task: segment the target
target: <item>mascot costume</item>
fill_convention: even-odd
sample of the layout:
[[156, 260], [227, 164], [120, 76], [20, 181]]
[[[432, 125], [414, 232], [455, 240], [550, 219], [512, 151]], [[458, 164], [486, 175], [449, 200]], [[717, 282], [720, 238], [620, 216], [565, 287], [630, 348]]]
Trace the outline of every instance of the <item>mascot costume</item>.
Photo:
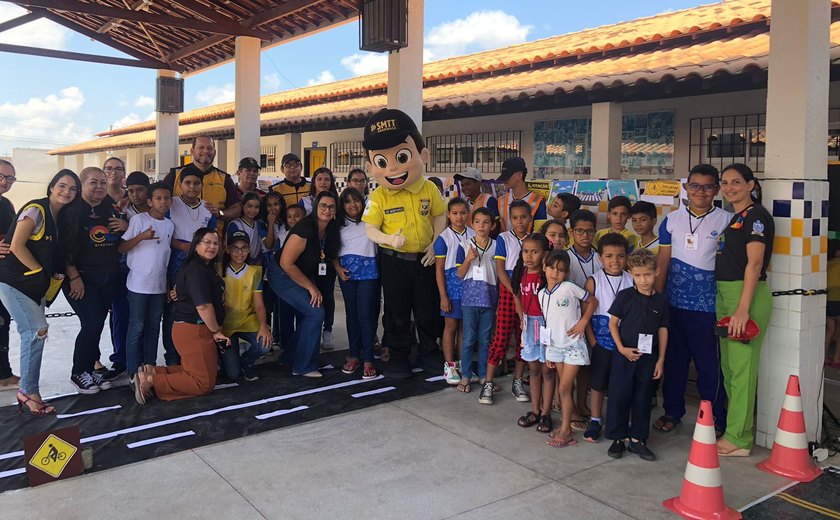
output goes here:
[[411, 321], [413, 314], [419, 341], [416, 365], [429, 372], [442, 373], [443, 358], [437, 342], [442, 332], [439, 297], [435, 276], [433, 243], [446, 226], [446, 205], [437, 187], [423, 176], [428, 155], [424, 140], [412, 119], [401, 110], [385, 109], [372, 116], [366, 123], [363, 143], [370, 166], [370, 173], [380, 185], [370, 194], [362, 219], [366, 224], [366, 235], [379, 245], [380, 274], [384, 297], [384, 330], [391, 353], [390, 361], [383, 364], [383, 374], [388, 377], [405, 379], [411, 377], [412, 371], [409, 356], [412, 342]]

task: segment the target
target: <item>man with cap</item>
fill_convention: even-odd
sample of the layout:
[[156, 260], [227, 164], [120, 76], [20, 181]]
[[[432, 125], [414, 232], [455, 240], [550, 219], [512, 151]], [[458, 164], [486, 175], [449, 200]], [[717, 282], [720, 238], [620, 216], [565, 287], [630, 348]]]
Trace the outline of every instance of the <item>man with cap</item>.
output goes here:
[[[462, 196], [468, 200], [470, 204], [470, 211], [483, 207], [489, 210], [493, 219], [493, 227], [491, 231], [491, 235], [496, 236], [499, 231], [499, 209], [497, 199], [490, 194], [481, 191], [482, 173], [477, 169], [472, 167], [468, 167], [462, 172], [454, 175], [454, 179], [459, 185], [461, 190]], [[468, 218], [467, 225], [471, 225], [471, 219]]]
[[528, 203], [531, 208], [532, 221], [539, 220], [547, 218], [545, 199], [540, 195], [529, 190], [525, 182], [527, 171], [524, 159], [520, 157], [507, 158], [503, 163], [501, 173], [496, 182], [503, 182], [507, 192], [499, 200], [499, 207], [501, 226], [501, 231], [506, 231], [511, 228], [509, 213], [510, 204], [516, 200], [523, 200]]
[[301, 200], [309, 196], [310, 184], [302, 175], [302, 164], [299, 157], [293, 153], [287, 153], [282, 157], [281, 164], [281, 172], [285, 175], [283, 180], [271, 186], [272, 190], [279, 193], [284, 197], [287, 207], [296, 204], [300, 204]]
[[255, 159], [251, 157], [246, 157], [241, 160], [236, 173], [238, 181], [237, 186], [237, 192], [240, 200], [245, 193], [250, 192], [255, 192], [263, 197], [266, 192], [258, 188], [257, 181], [261, 167], [259, 162]]
[[222, 220], [230, 221], [240, 217], [241, 207], [235, 183], [230, 175], [214, 166], [213, 162], [216, 156], [216, 150], [213, 140], [208, 136], [198, 136], [193, 139], [190, 151], [193, 161], [187, 166], [172, 169], [163, 180], [173, 189], [173, 198], [181, 195], [181, 188], [180, 177], [184, 171], [191, 171], [202, 180], [202, 188], [201, 199], [207, 208], [219, 221], [219, 228], [223, 227]]
[[440, 304], [435, 275], [433, 243], [446, 226], [446, 205], [437, 187], [423, 176], [428, 155], [423, 138], [412, 119], [401, 110], [385, 109], [373, 115], [365, 125], [363, 146], [370, 164], [370, 173], [380, 185], [370, 194], [362, 219], [365, 223], [367, 236], [379, 245], [380, 273], [384, 296], [384, 327], [390, 349], [390, 360], [383, 364], [383, 375], [394, 378], [409, 378], [412, 374], [409, 357], [412, 342], [411, 319], [413, 313], [418, 335], [419, 347], [416, 364], [426, 371], [437, 374], [444, 359], [436, 340], [443, 333], [439, 308]]

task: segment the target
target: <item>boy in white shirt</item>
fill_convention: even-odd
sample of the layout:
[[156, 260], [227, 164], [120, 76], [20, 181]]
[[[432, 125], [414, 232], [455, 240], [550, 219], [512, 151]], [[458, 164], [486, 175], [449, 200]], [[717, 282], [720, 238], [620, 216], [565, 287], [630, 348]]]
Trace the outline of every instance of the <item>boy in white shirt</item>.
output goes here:
[[126, 350], [127, 372], [134, 378], [141, 364], [156, 364], [160, 326], [167, 290], [167, 267], [171, 251], [170, 243], [174, 233], [174, 224], [165, 216], [169, 210], [172, 202], [171, 188], [164, 183], [156, 182], [148, 187], [149, 212], [136, 214], [130, 221], [119, 248], [120, 253], [127, 254], [127, 262], [129, 269], [127, 283], [130, 314]]

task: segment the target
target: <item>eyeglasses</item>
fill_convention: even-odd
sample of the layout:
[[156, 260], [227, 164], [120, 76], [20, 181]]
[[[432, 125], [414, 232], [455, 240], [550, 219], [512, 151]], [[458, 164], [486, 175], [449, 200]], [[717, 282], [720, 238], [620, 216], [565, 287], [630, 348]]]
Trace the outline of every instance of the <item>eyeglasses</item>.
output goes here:
[[594, 236], [596, 232], [594, 229], [590, 229], [574, 228], [573, 231], [575, 235], [584, 236], [582, 235]]
[[204, 240], [200, 240], [199, 243], [209, 247], [212, 246], [216, 247], [220, 246], [218, 241]]
[[102, 170], [106, 173], [123, 173], [126, 171], [124, 167], [106, 167]]
[[8, 184], [14, 183], [17, 179], [15, 176], [12, 176], [0, 175], [0, 179]]
[[294, 168], [298, 168], [302, 167], [302, 163], [300, 162], [295, 161], [293, 162], [288, 162], [283, 165], [285, 167]]
[[231, 246], [230, 247], [230, 251], [233, 253], [244, 253], [249, 252], [250, 248], [246, 246], [241, 247]]
[[696, 183], [691, 183], [687, 185], [688, 191], [695, 192], [703, 191], [707, 193], [712, 193], [718, 186], [714, 184], [703, 184], [703, 185]]
[[319, 202], [318, 207], [319, 210], [323, 210], [336, 211], [336, 205], [331, 205], [320, 203]]

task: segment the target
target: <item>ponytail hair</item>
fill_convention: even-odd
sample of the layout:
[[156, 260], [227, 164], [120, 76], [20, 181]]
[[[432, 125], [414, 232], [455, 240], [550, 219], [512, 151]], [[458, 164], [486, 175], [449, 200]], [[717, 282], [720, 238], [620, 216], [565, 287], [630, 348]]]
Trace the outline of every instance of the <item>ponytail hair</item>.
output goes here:
[[[521, 282], [525, 269], [523, 257], [521, 248], [520, 247], [519, 257], [513, 271], [511, 278], [511, 288], [514, 295], [521, 295]], [[532, 233], [527, 235], [523, 238], [522, 243], [529, 241], [539, 242], [542, 247], [544, 254], [552, 250], [552, 245], [546, 236], [539, 233]], [[539, 272], [541, 281], [540, 288], [544, 287], [547, 284], [544, 271], [540, 265]]]
[[734, 170], [742, 177], [745, 182], [754, 182], [754, 187], [750, 194], [753, 203], [761, 204], [762, 200], [762, 191], [760, 183], [749, 166], [742, 163], [733, 163], [728, 165], [721, 170], [721, 177], [726, 172], [730, 170]]

